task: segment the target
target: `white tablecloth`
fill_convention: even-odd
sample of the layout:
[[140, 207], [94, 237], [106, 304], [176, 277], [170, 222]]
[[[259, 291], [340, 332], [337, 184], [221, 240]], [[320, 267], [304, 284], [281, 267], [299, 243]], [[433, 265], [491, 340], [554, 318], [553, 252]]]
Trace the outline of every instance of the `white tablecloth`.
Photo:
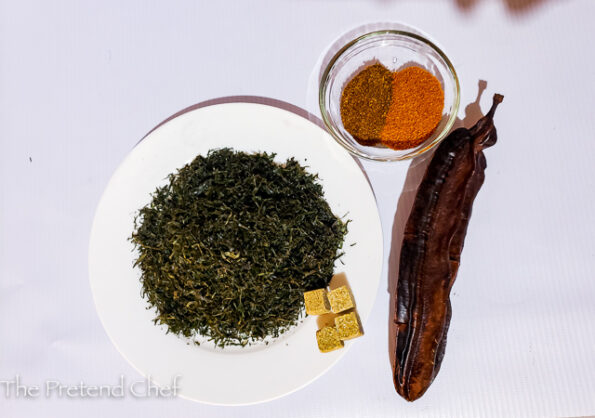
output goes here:
[[366, 23], [401, 21], [429, 33], [450, 55], [462, 82], [461, 118], [471, 122], [477, 113], [475, 102], [479, 79], [489, 82], [480, 103], [485, 112], [495, 91], [506, 96], [496, 115], [499, 143], [486, 151], [488, 166], [485, 183], [476, 201], [452, 301], [454, 311], [443, 368], [425, 397], [410, 405], [393, 390], [387, 348], [388, 294], [386, 288], [393, 222], [409, 164], [362, 162], [375, 191], [385, 234], [385, 265], [376, 303], [366, 327], [366, 334], [333, 369], [306, 388], [271, 403], [239, 408], [214, 407], [179, 399], [135, 398], [71, 399], [67, 396], [31, 396], [29, 400], [6, 392], [9, 383], [0, 383], [0, 416], [63, 416], [323, 417], [580, 416], [595, 414], [595, 197], [595, 117], [594, 1], [588, 0], [548, 1], [497, 0], [305, 1], [106, 1], [102, 2], [2, 0], [0, 10], [0, 381], [19, 379], [22, 386], [44, 386], [49, 380], [65, 384], [110, 385], [141, 379], [109, 341], [95, 312], [87, 274], [88, 239], [94, 210], [112, 172], [141, 137], [162, 119], [191, 104], [226, 95], [256, 95], [282, 100], [317, 113], [312, 93], [321, 57], [339, 36]]

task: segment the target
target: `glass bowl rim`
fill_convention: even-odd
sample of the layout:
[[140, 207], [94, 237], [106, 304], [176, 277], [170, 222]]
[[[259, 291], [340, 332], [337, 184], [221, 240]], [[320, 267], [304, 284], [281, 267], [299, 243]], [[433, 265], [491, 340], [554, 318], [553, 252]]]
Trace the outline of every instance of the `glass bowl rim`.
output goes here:
[[[323, 121], [328, 131], [335, 140], [349, 152], [358, 157], [374, 161], [395, 161], [406, 160], [422, 154], [435, 146], [444, 139], [450, 131], [456, 120], [460, 104], [460, 85], [458, 76], [452, 63], [446, 55], [438, 46], [428, 39], [418, 34], [408, 31], [388, 29], [383, 29], [366, 33], [355, 38], [338, 50], [330, 60], [325, 69], [320, 80], [319, 87], [319, 105]], [[426, 45], [436, 52], [444, 62], [453, 79], [455, 86], [455, 95], [451, 114], [446, 124], [440, 133], [433, 141], [422, 148], [402, 155], [388, 156], [375, 156], [365, 153], [345, 142], [344, 136], [333, 128], [325, 101], [328, 84], [328, 80], [330, 73], [341, 56], [352, 47], [366, 40], [382, 35], [398, 35], [407, 38], [412, 38]]]

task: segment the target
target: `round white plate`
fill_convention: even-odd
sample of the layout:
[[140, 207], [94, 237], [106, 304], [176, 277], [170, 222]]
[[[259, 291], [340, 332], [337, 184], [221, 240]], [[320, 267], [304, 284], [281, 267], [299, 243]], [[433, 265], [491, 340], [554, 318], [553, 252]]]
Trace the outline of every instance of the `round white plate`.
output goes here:
[[344, 244], [345, 254], [335, 266], [335, 273], [344, 273], [354, 295], [358, 313], [364, 326], [374, 302], [381, 272], [383, 241], [380, 222], [373, 194], [364, 175], [353, 158], [317, 125], [293, 113], [272, 106], [250, 103], [228, 103], [204, 107], [181, 114], [155, 129], [134, 148], [113, 175], [100, 201], [92, 228], [89, 252], [89, 270], [91, 286], [98, 314], [109, 336], [122, 355], [141, 373], [160, 385], [170, 385], [177, 375], [180, 397], [212, 404], [229, 405], [251, 404], [271, 400], [292, 392], [308, 384], [328, 370], [358, 339], [345, 342], [345, 348], [329, 353], [320, 353], [316, 344], [317, 317], [308, 317], [285, 336], [269, 344], [241, 349], [216, 349], [208, 345], [193, 345], [153, 324], [155, 312], [147, 309], [147, 302], [141, 298], [140, 272], [133, 268], [135, 253], [128, 239], [132, 232], [135, 213], [150, 201], [150, 194], [159, 186], [165, 184], [167, 175], [193, 160], [199, 154], [205, 155], [210, 149], [228, 147], [247, 152], [274, 152], [279, 163], [293, 156], [312, 173], [318, 173], [327, 200], [334, 214], [352, 219]]

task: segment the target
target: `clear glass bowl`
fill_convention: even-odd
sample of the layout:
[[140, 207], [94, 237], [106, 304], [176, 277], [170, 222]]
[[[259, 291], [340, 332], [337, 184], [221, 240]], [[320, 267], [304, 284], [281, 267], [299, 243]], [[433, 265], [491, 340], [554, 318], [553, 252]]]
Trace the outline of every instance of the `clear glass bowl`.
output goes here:
[[[380, 161], [393, 161], [410, 159], [427, 151], [437, 144], [448, 134], [456, 119], [460, 102], [460, 89], [458, 77], [452, 64], [444, 53], [430, 41], [419, 35], [409, 32], [393, 30], [380, 30], [363, 35], [346, 44], [330, 61], [321, 78], [319, 93], [319, 102], [323, 121], [333, 137], [352, 154], [365, 159]], [[417, 65], [429, 71], [441, 82], [445, 99], [442, 119], [433, 134], [425, 141], [417, 147], [404, 150], [395, 150], [382, 146], [367, 146], [359, 144], [343, 126], [340, 110], [341, 96], [344, 86], [351, 78], [365, 67], [377, 61], [392, 71], [412, 65]]]

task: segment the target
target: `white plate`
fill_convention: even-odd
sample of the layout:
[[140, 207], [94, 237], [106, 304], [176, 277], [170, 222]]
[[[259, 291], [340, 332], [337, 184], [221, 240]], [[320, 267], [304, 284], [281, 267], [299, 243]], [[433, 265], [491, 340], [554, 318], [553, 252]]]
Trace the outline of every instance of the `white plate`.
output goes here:
[[318, 173], [327, 200], [333, 212], [340, 217], [347, 213], [351, 221], [345, 241], [343, 263], [336, 262], [335, 273], [344, 272], [353, 292], [359, 315], [364, 325], [373, 305], [381, 272], [383, 244], [380, 221], [373, 194], [364, 175], [353, 158], [317, 125], [293, 113], [271, 106], [249, 103], [226, 103], [200, 108], [175, 117], [153, 131], [133, 149], [112, 177], [99, 204], [92, 229], [89, 253], [89, 275], [97, 311], [110, 338], [121, 353], [138, 371], [158, 384], [169, 385], [175, 376], [179, 374], [180, 397], [212, 404], [236, 405], [256, 403], [274, 399], [303, 387], [327, 371], [357, 340], [347, 341], [344, 349], [322, 354], [318, 350], [315, 337], [317, 322], [315, 317], [308, 317], [285, 336], [267, 345], [231, 350], [214, 349], [207, 345], [195, 346], [153, 324], [154, 310], [147, 310], [147, 302], [141, 298], [140, 272], [133, 268], [134, 252], [128, 237], [132, 234], [134, 213], [150, 201], [150, 193], [166, 182], [166, 176], [189, 162], [198, 154], [205, 155], [209, 149], [227, 147], [249, 152], [273, 152], [277, 154], [275, 161], [283, 162], [293, 156], [312, 173]]

